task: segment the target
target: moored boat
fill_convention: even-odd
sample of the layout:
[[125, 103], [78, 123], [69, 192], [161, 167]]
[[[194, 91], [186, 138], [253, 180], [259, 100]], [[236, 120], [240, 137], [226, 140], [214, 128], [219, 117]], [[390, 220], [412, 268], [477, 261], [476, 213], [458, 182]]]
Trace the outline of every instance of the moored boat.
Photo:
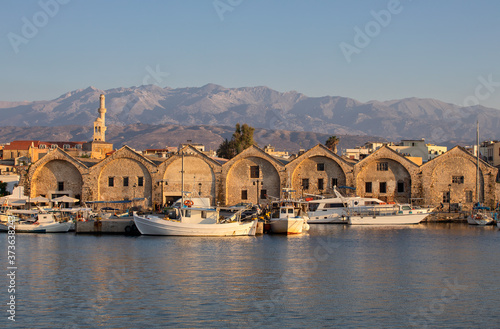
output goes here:
[[19, 233], [63, 233], [68, 232], [71, 226], [71, 222], [61, 222], [55, 221], [54, 216], [49, 213], [38, 213], [36, 221], [32, 222], [26, 221], [15, 221], [14, 218], [10, 218], [8, 223], [0, 224], [0, 231], [7, 231], [12, 229]]
[[[269, 221], [271, 230], [272, 233], [281, 234], [300, 234], [304, 231], [309, 230], [308, 217], [307, 210], [306, 212], [307, 205], [306, 203], [291, 199], [285, 199], [277, 201], [271, 203], [271, 217]], [[292, 191], [286, 188], [284, 192], [288, 195]]]
[[169, 216], [163, 217], [151, 215], [139, 215], [134, 212], [134, 222], [136, 226], [141, 234], [148, 235], [183, 236], [242, 236], [246, 235], [251, 236], [255, 235], [257, 226], [257, 220], [253, 220], [249, 222], [243, 222], [235, 220], [235, 216], [228, 219], [219, 216], [219, 209], [207, 208], [187, 208], [176, 209], [178, 214], [177, 218], [169, 218], [175, 216]]
[[482, 226], [489, 225], [493, 225], [495, 220], [495, 213], [490, 211], [490, 207], [481, 206], [478, 202], [474, 207], [472, 212], [468, 217], [466, 222], [470, 225], [477, 225]]
[[370, 209], [366, 209], [356, 210], [355, 208], [351, 209], [348, 218], [348, 224], [353, 225], [405, 225], [418, 224], [430, 214], [432, 210], [431, 208], [416, 208], [406, 204], [396, 204], [394, 205], [388, 205], [385, 207], [378, 206]]

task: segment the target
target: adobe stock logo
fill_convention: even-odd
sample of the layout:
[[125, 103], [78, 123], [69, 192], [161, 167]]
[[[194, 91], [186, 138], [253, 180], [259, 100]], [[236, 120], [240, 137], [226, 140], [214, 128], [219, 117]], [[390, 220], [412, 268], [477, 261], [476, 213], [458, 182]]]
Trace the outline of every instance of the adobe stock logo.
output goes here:
[[70, 2], [70, 0], [41, 0], [37, 2], [41, 9], [41, 10], [33, 14], [31, 20], [24, 16], [20, 19], [23, 23], [21, 30], [21, 35], [11, 32], [6, 35], [16, 55], [20, 51], [19, 46], [22, 44], [26, 44], [38, 34], [40, 29], [46, 26], [51, 18], [55, 17], [59, 11], [60, 5], [64, 5]]
[[373, 10], [370, 13], [373, 19], [366, 23], [363, 30], [357, 26], [354, 27], [355, 34], [353, 40], [353, 44], [345, 42], [341, 42], [339, 46], [347, 62], [350, 63], [354, 54], [360, 54], [362, 49], [366, 48], [371, 43], [372, 39], [376, 37], [381, 33], [382, 29], [386, 27], [391, 23], [393, 15], [401, 14], [403, 7], [399, 0], [388, 0], [387, 9], [383, 9], [377, 12]]

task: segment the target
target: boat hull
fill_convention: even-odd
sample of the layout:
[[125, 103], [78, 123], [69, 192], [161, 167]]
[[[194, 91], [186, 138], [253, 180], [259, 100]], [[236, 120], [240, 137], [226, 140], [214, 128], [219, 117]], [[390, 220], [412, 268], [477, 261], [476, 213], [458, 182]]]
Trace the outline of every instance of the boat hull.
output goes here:
[[310, 224], [348, 224], [347, 217], [337, 216], [319, 216], [317, 217], [310, 217], [307, 222]]
[[417, 213], [415, 214], [400, 214], [396, 215], [376, 216], [351, 216], [347, 222], [351, 225], [409, 225], [416, 224], [420, 223], [423, 219], [429, 215], [428, 213]]
[[493, 218], [477, 218], [472, 216], [468, 216], [467, 221], [468, 224], [470, 225], [474, 225], [483, 226], [495, 224]]
[[10, 226], [14, 228], [15, 232], [20, 233], [63, 233], [68, 232], [71, 226], [71, 222], [53, 222], [55, 223], [39, 224], [21, 224], [17, 223], [12, 226], [4, 224], [0, 224], [0, 231], [8, 231]]
[[301, 234], [303, 230], [304, 226], [304, 218], [277, 218], [270, 220], [271, 232], [277, 234]]
[[134, 222], [141, 234], [148, 235], [177, 236], [251, 236], [255, 235], [257, 224], [257, 220], [253, 220], [252, 222], [238, 222], [214, 224], [202, 224], [184, 223], [177, 221], [167, 220], [152, 216], [146, 217], [134, 214]]

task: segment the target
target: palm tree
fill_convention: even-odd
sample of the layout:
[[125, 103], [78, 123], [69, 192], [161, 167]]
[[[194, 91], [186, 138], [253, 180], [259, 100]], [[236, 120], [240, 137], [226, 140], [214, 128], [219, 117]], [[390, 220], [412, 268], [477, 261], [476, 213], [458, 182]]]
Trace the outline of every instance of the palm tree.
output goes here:
[[327, 148], [331, 150], [333, 153], [337, 154], [337, 146], [339, 142], [339, 139], [335, 136], [330, 136], [327, 140], [325, 144]]

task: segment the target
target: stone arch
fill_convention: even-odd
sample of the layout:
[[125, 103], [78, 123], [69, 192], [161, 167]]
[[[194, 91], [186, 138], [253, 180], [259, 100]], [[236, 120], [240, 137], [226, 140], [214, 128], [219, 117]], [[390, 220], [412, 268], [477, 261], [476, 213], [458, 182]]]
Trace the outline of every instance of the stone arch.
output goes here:
[[274, 197], [279, 198], [281, 190], [281, 182], [280, 175], [274, 164], [264, 157], [256, 155], [241, 157], [232, 163], [226, 175], [226, 194], [225, 204], [230, 205], [241, 202], [262, 203], [267, 203], [270, 197]]
[[310, 157], [305, 158], [301, 161], [293, 168], [292, 179], [292, 188], [302, 196], [306, 193], [314, 194], [333, 193], [333, 185], [340, 186], [347, 185], [346, 175], [339, 163], [332, 158], [322, 155], [315, 155]]
[[32, 175], [31, 179], [30, 196], [34, 197], [42, 195], [48, 198], [53, 198], [64, 195], [75, 197], [81, 200], [83, 183], [82, 174], [74, 164], [64, 159], [52, 159], [52, 160], [44, 162], [37, 166]]

